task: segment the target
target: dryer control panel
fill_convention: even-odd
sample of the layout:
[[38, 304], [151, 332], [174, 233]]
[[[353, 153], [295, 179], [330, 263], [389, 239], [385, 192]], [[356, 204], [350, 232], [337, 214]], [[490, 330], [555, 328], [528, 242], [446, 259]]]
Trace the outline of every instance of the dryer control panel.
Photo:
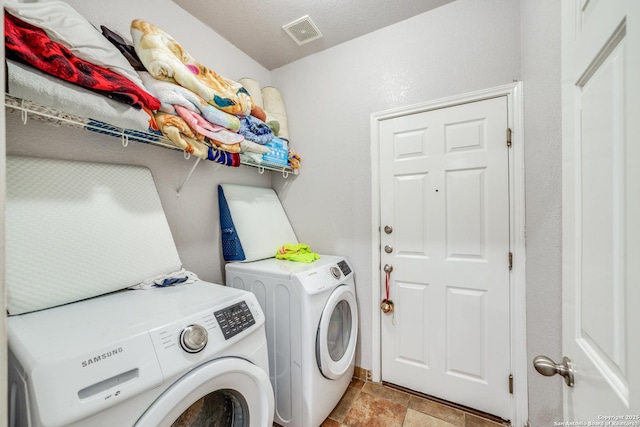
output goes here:
[[226, 341], [227, 340], [255, 324], [255, 320], [246, 302], [242, 301], [214, 312], [214, 315], [220, 327]]
[[344, 259], [337, 264], [341, 271], [344, 276], [348, 276], [352, 271], [350, 267], [346, 261]]
[[329, 261], [325, 260], [324, 265], [320, 264], [317, 268], [312, 268], [299, 272], [293, 273], [291, 276], [293, 280], [299, 282], [307, 293], [312, 295], [326, 291], [328, 289], [333, 289], [336, 285], [347, 281], [352, 280], [353, 272], [346, 260], [341, 259]]

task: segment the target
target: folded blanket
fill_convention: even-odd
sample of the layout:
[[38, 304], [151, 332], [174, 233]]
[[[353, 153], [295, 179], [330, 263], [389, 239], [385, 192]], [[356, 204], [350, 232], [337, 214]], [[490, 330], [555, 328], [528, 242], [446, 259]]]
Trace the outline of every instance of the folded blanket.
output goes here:
[[176, 82], [182, 86], [191, 90], [201, 96], [205, 101], [221, 110], [231, 114], [242, 116], [249, 116], [254, 107], [254, 103], [250, 95], [242, 85], [224, 77], [195, 61], [181, 45], [168, 34], [152, 24], [136, 18], [131, 24], [131, 33], [136, 53], [150, 74], [157, 79], [172, 82]]
[[154, 114], [159, 129], [177, 146], [187, 152], [203, 159], [211, 160], [229, 166], [236, 167], [240, 165], [240, 158], [238, 153], [230, 153], [210, 146], [205, 140], [204, 136], [198, 134], [191, 129], [183, 119], [177, 116], [161, 112]]
[[204, 137], [195, 133], [180, 117], [158, 111], [155, 115], [156, 122], [161, 132], [165, 135], [178, 147], [189, 153], [201, 158], [207, 158], [208, 146], [204, 141]]
[[309, 245], [304, 244], [300, 243], [301, 244], [286, 244], [280, 247], [277, 252], [275, 257], [278, 259], [285, 260], [310, 263], [318, 259], [320, 259], [320, 255], [311, 251]]
[[[243, 136], [237, 133], [232, 132], [220, 126], [215, 125], [205, 120], [202, 116], [179, 105], [175, 105], [175, 109], [179, 116], [196, 132], [209, 138], [217, 145], [237, 145], [239, 150], [239, 143], [244, 140]], [[233, 150], [225, 150], [229, 152]]]
[[21, 20], [10, 14], [4, 14], [6, 58], [29, 64], [49, 74], [99, 93], [110, 98], [138, 108], [145, 108], [151, 110], [157, 110], [160, 106], [159, 100], [143, 90], [126, 78], [110, 70], [93, 64], [76, 57], [64, 46], [51, 40], [43, 30]]
[[176, 105], [180, 105], [189, 110], [200, 114], [209, 122], [223, 127], [233, 131], [238, 131], [240, 127], [240, 123], [239, 118], [216, 108], [208, 103], [201, 97], [192, 91], [175, 83], [159, 80], [155, 78], [147, 72], [139, 72], [140, 77], [151, 94], [155, 96], [160, 100], [161, 104], [160, 110], [172, 114], [177, 114], [174, 107]]

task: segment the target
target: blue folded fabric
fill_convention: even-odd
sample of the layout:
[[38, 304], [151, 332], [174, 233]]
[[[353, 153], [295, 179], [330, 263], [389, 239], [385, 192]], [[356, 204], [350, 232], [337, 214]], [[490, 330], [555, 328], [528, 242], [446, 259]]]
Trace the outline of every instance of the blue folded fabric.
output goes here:
[[153, 286], [160, 287], [164, 287], [173, 285], [185, 282], [189, 278], [185, 277], [180, 277], [182, 278], [168, 278], [164, 280], [160, 284], [156, 284]]
[[259, 119], [253, 116], [247, 116], [240, 119], [240, 126], [239, 133], [243, 135], [247, 140], [255, 142], [261, 145], [263, 145], [271, 141], [274, 137], [273, 131], [271, 129], [268, 125]]

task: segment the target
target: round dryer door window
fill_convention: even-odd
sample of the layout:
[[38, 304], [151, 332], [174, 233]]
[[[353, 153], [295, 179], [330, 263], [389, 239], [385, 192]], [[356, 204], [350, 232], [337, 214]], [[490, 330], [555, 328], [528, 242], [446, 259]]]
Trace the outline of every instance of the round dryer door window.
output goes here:
[[134, 427], [200, 427], [204, 426], [237, 427], [265, 427], [273, 419], [274, 403], [273, 391], [267, 374], [260, 368], [245, 360], [234, 358], [224, 358], [205, 363], [181, 378], [164, 392], [145, 412]]
[[319, 323], [316, 344], [316, 356], [319, 369], [326, 378], [333, 379], [341, 378], [350, 368], [354, 360], [357, 335], [357, 312], [355, 296], [351, 288], [345, 285], [341, 285], [333, 291], [326, 304]]

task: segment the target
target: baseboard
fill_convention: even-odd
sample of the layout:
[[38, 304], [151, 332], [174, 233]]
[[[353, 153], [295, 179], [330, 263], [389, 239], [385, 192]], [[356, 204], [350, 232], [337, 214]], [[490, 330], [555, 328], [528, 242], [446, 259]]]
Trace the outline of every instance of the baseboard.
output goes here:
[[356, 366], [355, 367], [353, 377], [357, 379], [359, 379], [363, 381], [371, 381], [372, 377], [372, 371]]

